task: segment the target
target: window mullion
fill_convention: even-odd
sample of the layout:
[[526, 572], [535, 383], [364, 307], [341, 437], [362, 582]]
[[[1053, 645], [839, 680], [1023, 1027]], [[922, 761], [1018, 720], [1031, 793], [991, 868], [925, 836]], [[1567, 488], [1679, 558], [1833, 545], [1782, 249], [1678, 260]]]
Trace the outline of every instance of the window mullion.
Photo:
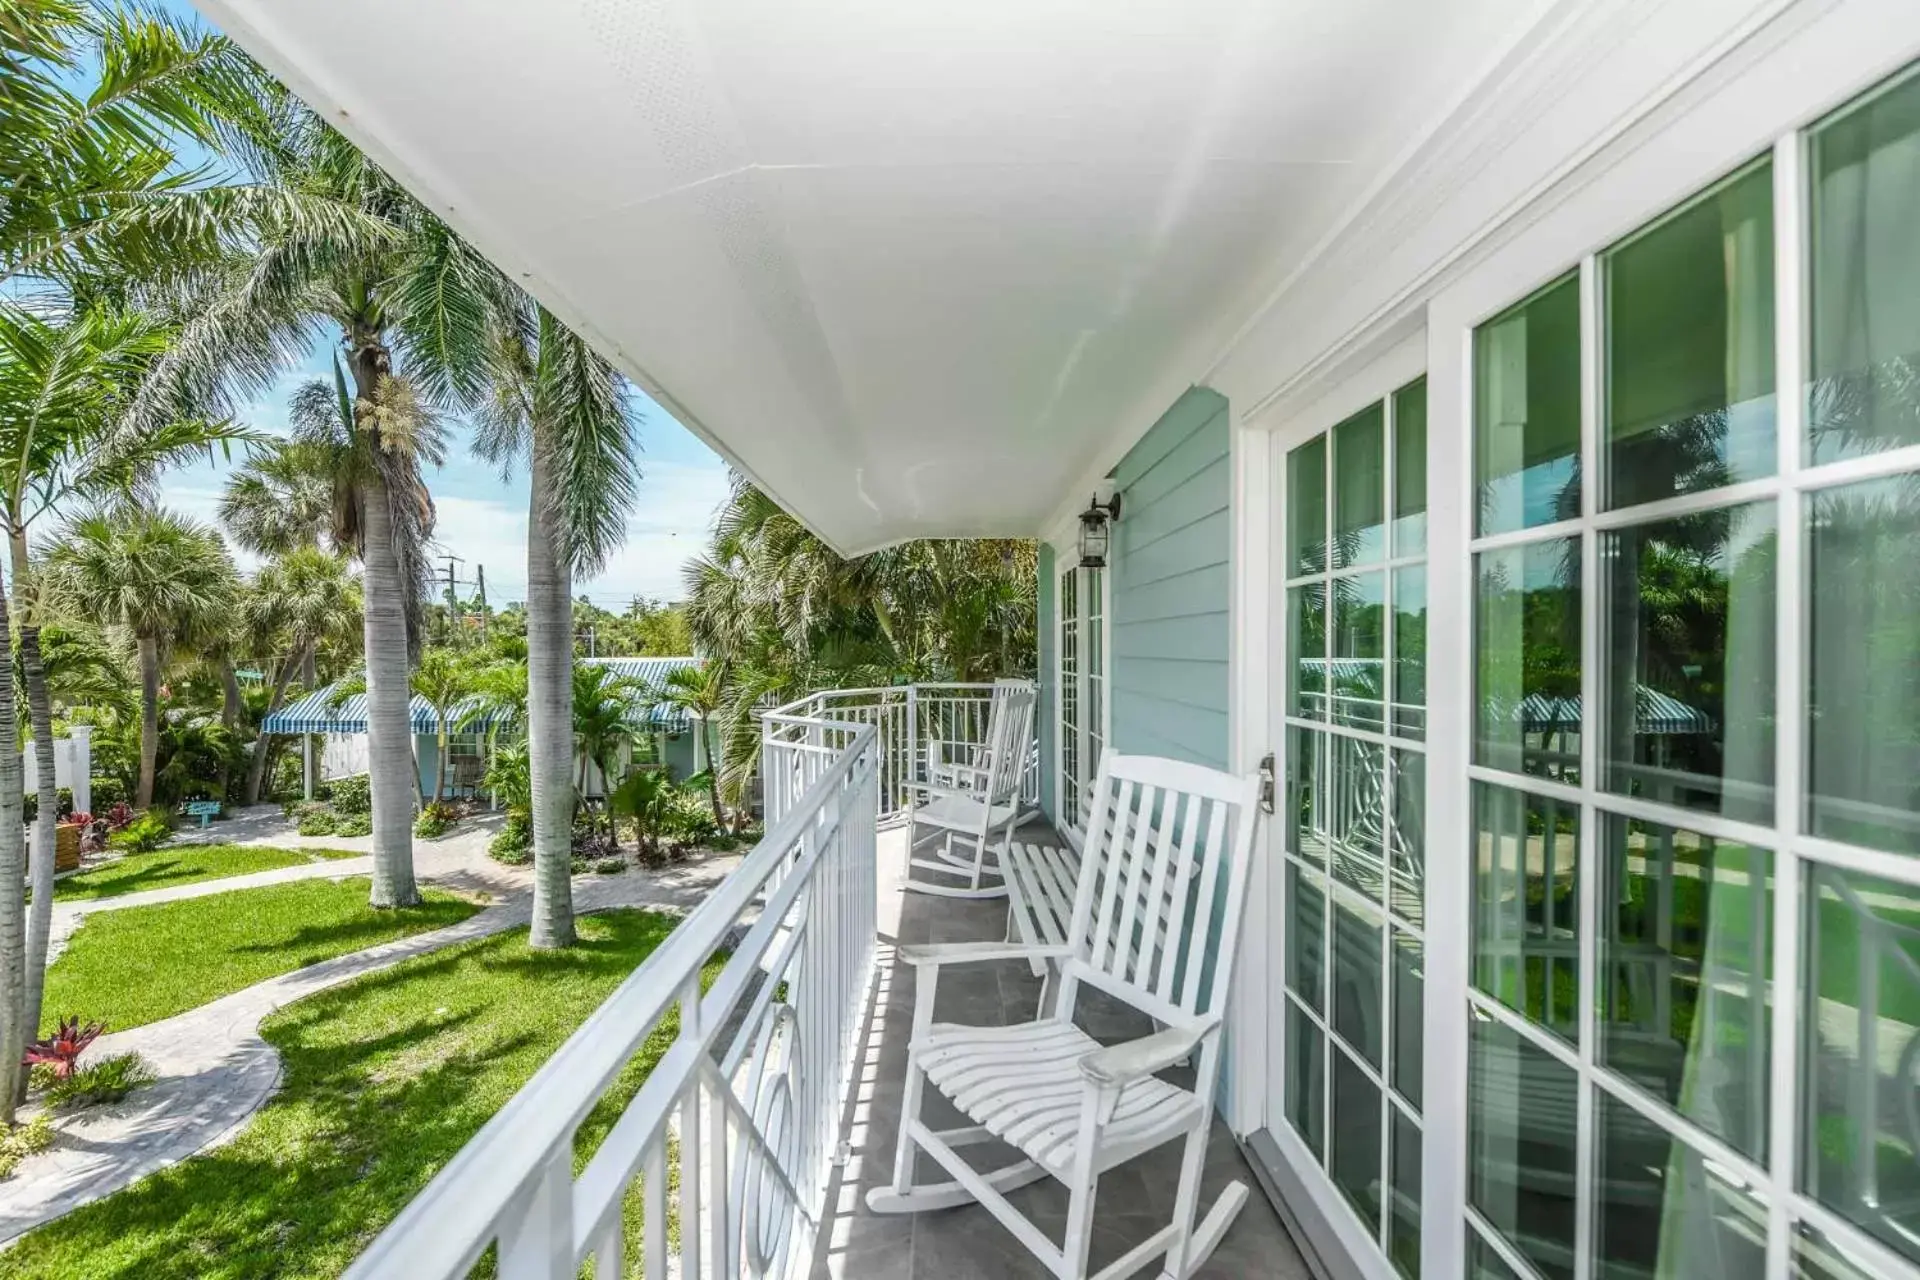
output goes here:
[[1582, 797], [1576, 843], [1578, 1040], [1579, 1082], [1577, 1094], [1575, 1280], [1589, 1280], [1594, 1275], [1596, 1139], [1596, 1102], [1593, 1084], [1597, 1022], [1595, 1009], [1597, 930], [1600, 907], [1597, 882], [1597, 816], [1590, 799], [1597, 790], [1600, 644], [1599, 536], [1592, 524], [1603, 486], [1598, 465], [1601, 421], [1602, 304], [1597, 259], [1590, 254], [1579, 264], [1580, 334], [1581, 551], [1580, 786]]
[[[1783, 484], [1777, 515], [1776, 622], [1776, 827], [1783, 837], [1799, 830], [1804, 782], [1803, 726], [1806, 619], [1802, 608], [1806, 538], [1802, 493], [1795, 482], [1800, 471], [1805, 430], [1804, 377], [1805, 357], [1806, 203], [1803, 141], [1797, 132], [1778, 139], [1774, 148], [1777, 458]], [[1792, 1200], [1796, 1182], [1800, 952], [1801, 887], [1805, 882], [1792, 839], [1781, 838], [1775, 858], [1768, 1162], [1770, 1178], [1767, 1280], [1786, 1280], [1791, 1264]]]

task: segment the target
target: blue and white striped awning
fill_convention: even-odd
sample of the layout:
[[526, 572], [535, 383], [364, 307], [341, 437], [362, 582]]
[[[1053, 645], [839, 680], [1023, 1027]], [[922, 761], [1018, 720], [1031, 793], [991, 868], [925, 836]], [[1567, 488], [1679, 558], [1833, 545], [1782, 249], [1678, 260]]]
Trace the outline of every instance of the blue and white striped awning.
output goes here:
[[[317, 690], [269, 715], [262, 724], [262, 732], [278, 734], [328, 733], [363, 733], [367, 731], [366, 695], [362, 692], [339, 697], [336, 684]], [[690, 657], [620, 657], [600, 659], [578, 659], [583, 663], [608, 667], [653, 686], [662, 683], [670, 670], [698, 665], [700, 660]], [[682, 709], [656, 704], [638, 715], [651, 727], [670, 733], [686, 732], [692, 721]], [[425, 698], [416, 694], [411, 701], [411, 721], [416, 734], [436, 733], [438, 725], [436, 712]], [[463, 726], [463, 731], [476, 731], [491, 725], [493, 716], [485, 715]], [[464, 717], [456, 711], [452, 721], [458, 725]]]
[[[1707, 714], [1657, 690], [1639, 686], [1636, 691], [1636, 732], [1647, 734], [1681, 734], [1710, 732], [1714, 727], [1713, 719]], [[1576, 731], [1581, 723], [1581, 700], [1577, 697], [1552, 697], [1542, 694], [1533, 694], [1524, 699], [1520, 708], [1523, 725], [1531, 733], [1563, 728]]]

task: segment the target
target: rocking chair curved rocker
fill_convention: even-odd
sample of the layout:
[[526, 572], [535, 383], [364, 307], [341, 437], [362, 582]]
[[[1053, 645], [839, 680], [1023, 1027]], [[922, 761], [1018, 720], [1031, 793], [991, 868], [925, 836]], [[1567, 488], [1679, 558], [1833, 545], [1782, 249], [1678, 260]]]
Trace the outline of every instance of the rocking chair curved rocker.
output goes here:
[[[1188, 1280], [1206, 1261], [1248, 1198], [1247, 1186], [1235, 1181], [1197, 1223], [1199, 1189], [1222, 1049], [1222, 1025], [1250, 868], [1259, 782], [1182, 762], [1107, 753], [1101, 761], [1070, 927], [1062, 945], [971, 943], [902, 948], [901, 957], [916, 970], [915, 1011], [892, 1183], [868, 1192], [867, 1205], [875, 1213], [921, 1212], [978, 1201], [1060, 1280], [1086, 1280], [1096, 1182], [1102, 1173], [1173, 1140], [1184, 1143], [1172, 1222], [1100, 1272], [1097, 1280], [1121, 1280], [1160, 1259], [1162, 1280]], [[932, 1022], [939, 972], [948, 965], [1010, 960], [1057, 963], [1062, 981], [1054, 1007], [1027, 1023], [994, 1028]], [[1089, 985], [1151, 1017], [1165, 1029], [1132, 1042], [1104, 1047], [1073, 1023], [1076, 996]], [[1058, 1246], [1006, 1200], [1005, 1192], [1047, 1177], [1059, 1179], [1071, 1193], [1064, 1239]], [[943, 1091], [971, 1123], [935, 1132], [919, 1117], [922, 1091], [927, 1083]], [[1019, 1150], [1021, 1158], [998, 1170], [980, 1173], [956, 1149], [997, 1139]], [[917, 1151], [929, 1154], [952, 1179], [931, 1185], [914, 1183]], [[1190, 1058], [1196, 1067], [1190, 1087], [1159, 1076]]]

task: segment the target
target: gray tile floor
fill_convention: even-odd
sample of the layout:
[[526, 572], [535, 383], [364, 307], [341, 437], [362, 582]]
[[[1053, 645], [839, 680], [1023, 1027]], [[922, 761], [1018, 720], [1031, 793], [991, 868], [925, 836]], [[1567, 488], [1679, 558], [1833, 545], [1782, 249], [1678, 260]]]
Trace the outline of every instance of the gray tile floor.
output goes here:
[[[890, 1179], [913, 1011], [914, 976], [892, 953], [896, 944], [1000, 939], [1007, 929], [1005, 901], [970, 902], [899, 891], [905, 841], [901, 833], [884, 832], [881, 845], [880, 970], [866, 1028], [864, 1058], [847, 1128], [851, 1156], [831, 1194], [814, 1266], [814, 1280], [1044, 1280], [1048, 1273], [995, 1218], [978, 1205], [915, 1215], [873, 1215], [865, 1206], [866, 1191]], [[1231, 1180], [1245, 1181], [1253, 1194], [1200, 1278], [1279, 1277], [1302, 1280], [1309, 1274], [1228, 1131], [1215, 1121], [1202, 1191], [1202, 1212]], [[1172, 1143], [1105, 1174], [1099, 1186], [1090, 1270], [1097, 1271], [1169, 1221], [1178, 1175], [1180, 1144]], [[1033, 1017], [1041, 985], [1024, 964], [983, 964], [948, 970], [941, 978], [936, 1017], [993, 1026]], [[1056, 1242], [1062, 1237], [1068, 1200], [1064, 1186], [1049, 1178], [1012, 1194], [1011, 1200]], [[1109, 1043], [1148, 1034], [1151, 1024], [1122, 1006], [1083, 1001], [1082, 1027]], [[967, 1149], [978, 1168], [992, 1168], [1017, 1158], [1010, 1148], [994, 1144]], [[966, 1123], [937, 1092], [930, 1089], [927, 1116], [938, 1128]], [[942, 1176], [924, 1155], [920, 1178]], [[1056, 840], [1049, 830], [1035, 828], [1022, 838]]]

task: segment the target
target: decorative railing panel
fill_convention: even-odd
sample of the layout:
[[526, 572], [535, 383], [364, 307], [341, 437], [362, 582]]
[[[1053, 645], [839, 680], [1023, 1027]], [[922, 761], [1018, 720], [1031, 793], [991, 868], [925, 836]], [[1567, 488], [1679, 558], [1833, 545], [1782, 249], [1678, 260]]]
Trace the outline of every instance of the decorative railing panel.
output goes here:
[[[927, 781], [928, 751], [936, 744], [948, 753], [980, 747], [987, 741], [993, 686], [988, 683], [924, 683], [912, 685], [817, 692], [764, 714], [762, 770], [766, 813], [770, 822], [805, 789], [806, 771], [800, 765], [822, 721], [871, 725], [878, 737], [878, 816], [885, 821], [904, 813], [913, 801], [912, 784]], [[1038, 739], [1030, 743], [1021, 783], [1022, 799], [1030, 806], [1038, 808]]]
[[[574, 1280], [590, 1258], [597, 1276], [785, 1276], [806, 1270], [837, 1146], [857, 1027], [872, 975], [875, 938], [875, 814], [882, 806], [880, 736], [875, 723], [817, 719], [769, 746], [768, 770], [785, 785], [763, 841], [615, 992], [401, 1214], [346, 1274], [355, 1279], [454, 1280], [495, 1247], [502, 1280]], [[576, 1178], [576, 1132], [651, 1037], [673, 1039]], [[719, 956], [725, 959], [703, 990], [703, 972]]]

